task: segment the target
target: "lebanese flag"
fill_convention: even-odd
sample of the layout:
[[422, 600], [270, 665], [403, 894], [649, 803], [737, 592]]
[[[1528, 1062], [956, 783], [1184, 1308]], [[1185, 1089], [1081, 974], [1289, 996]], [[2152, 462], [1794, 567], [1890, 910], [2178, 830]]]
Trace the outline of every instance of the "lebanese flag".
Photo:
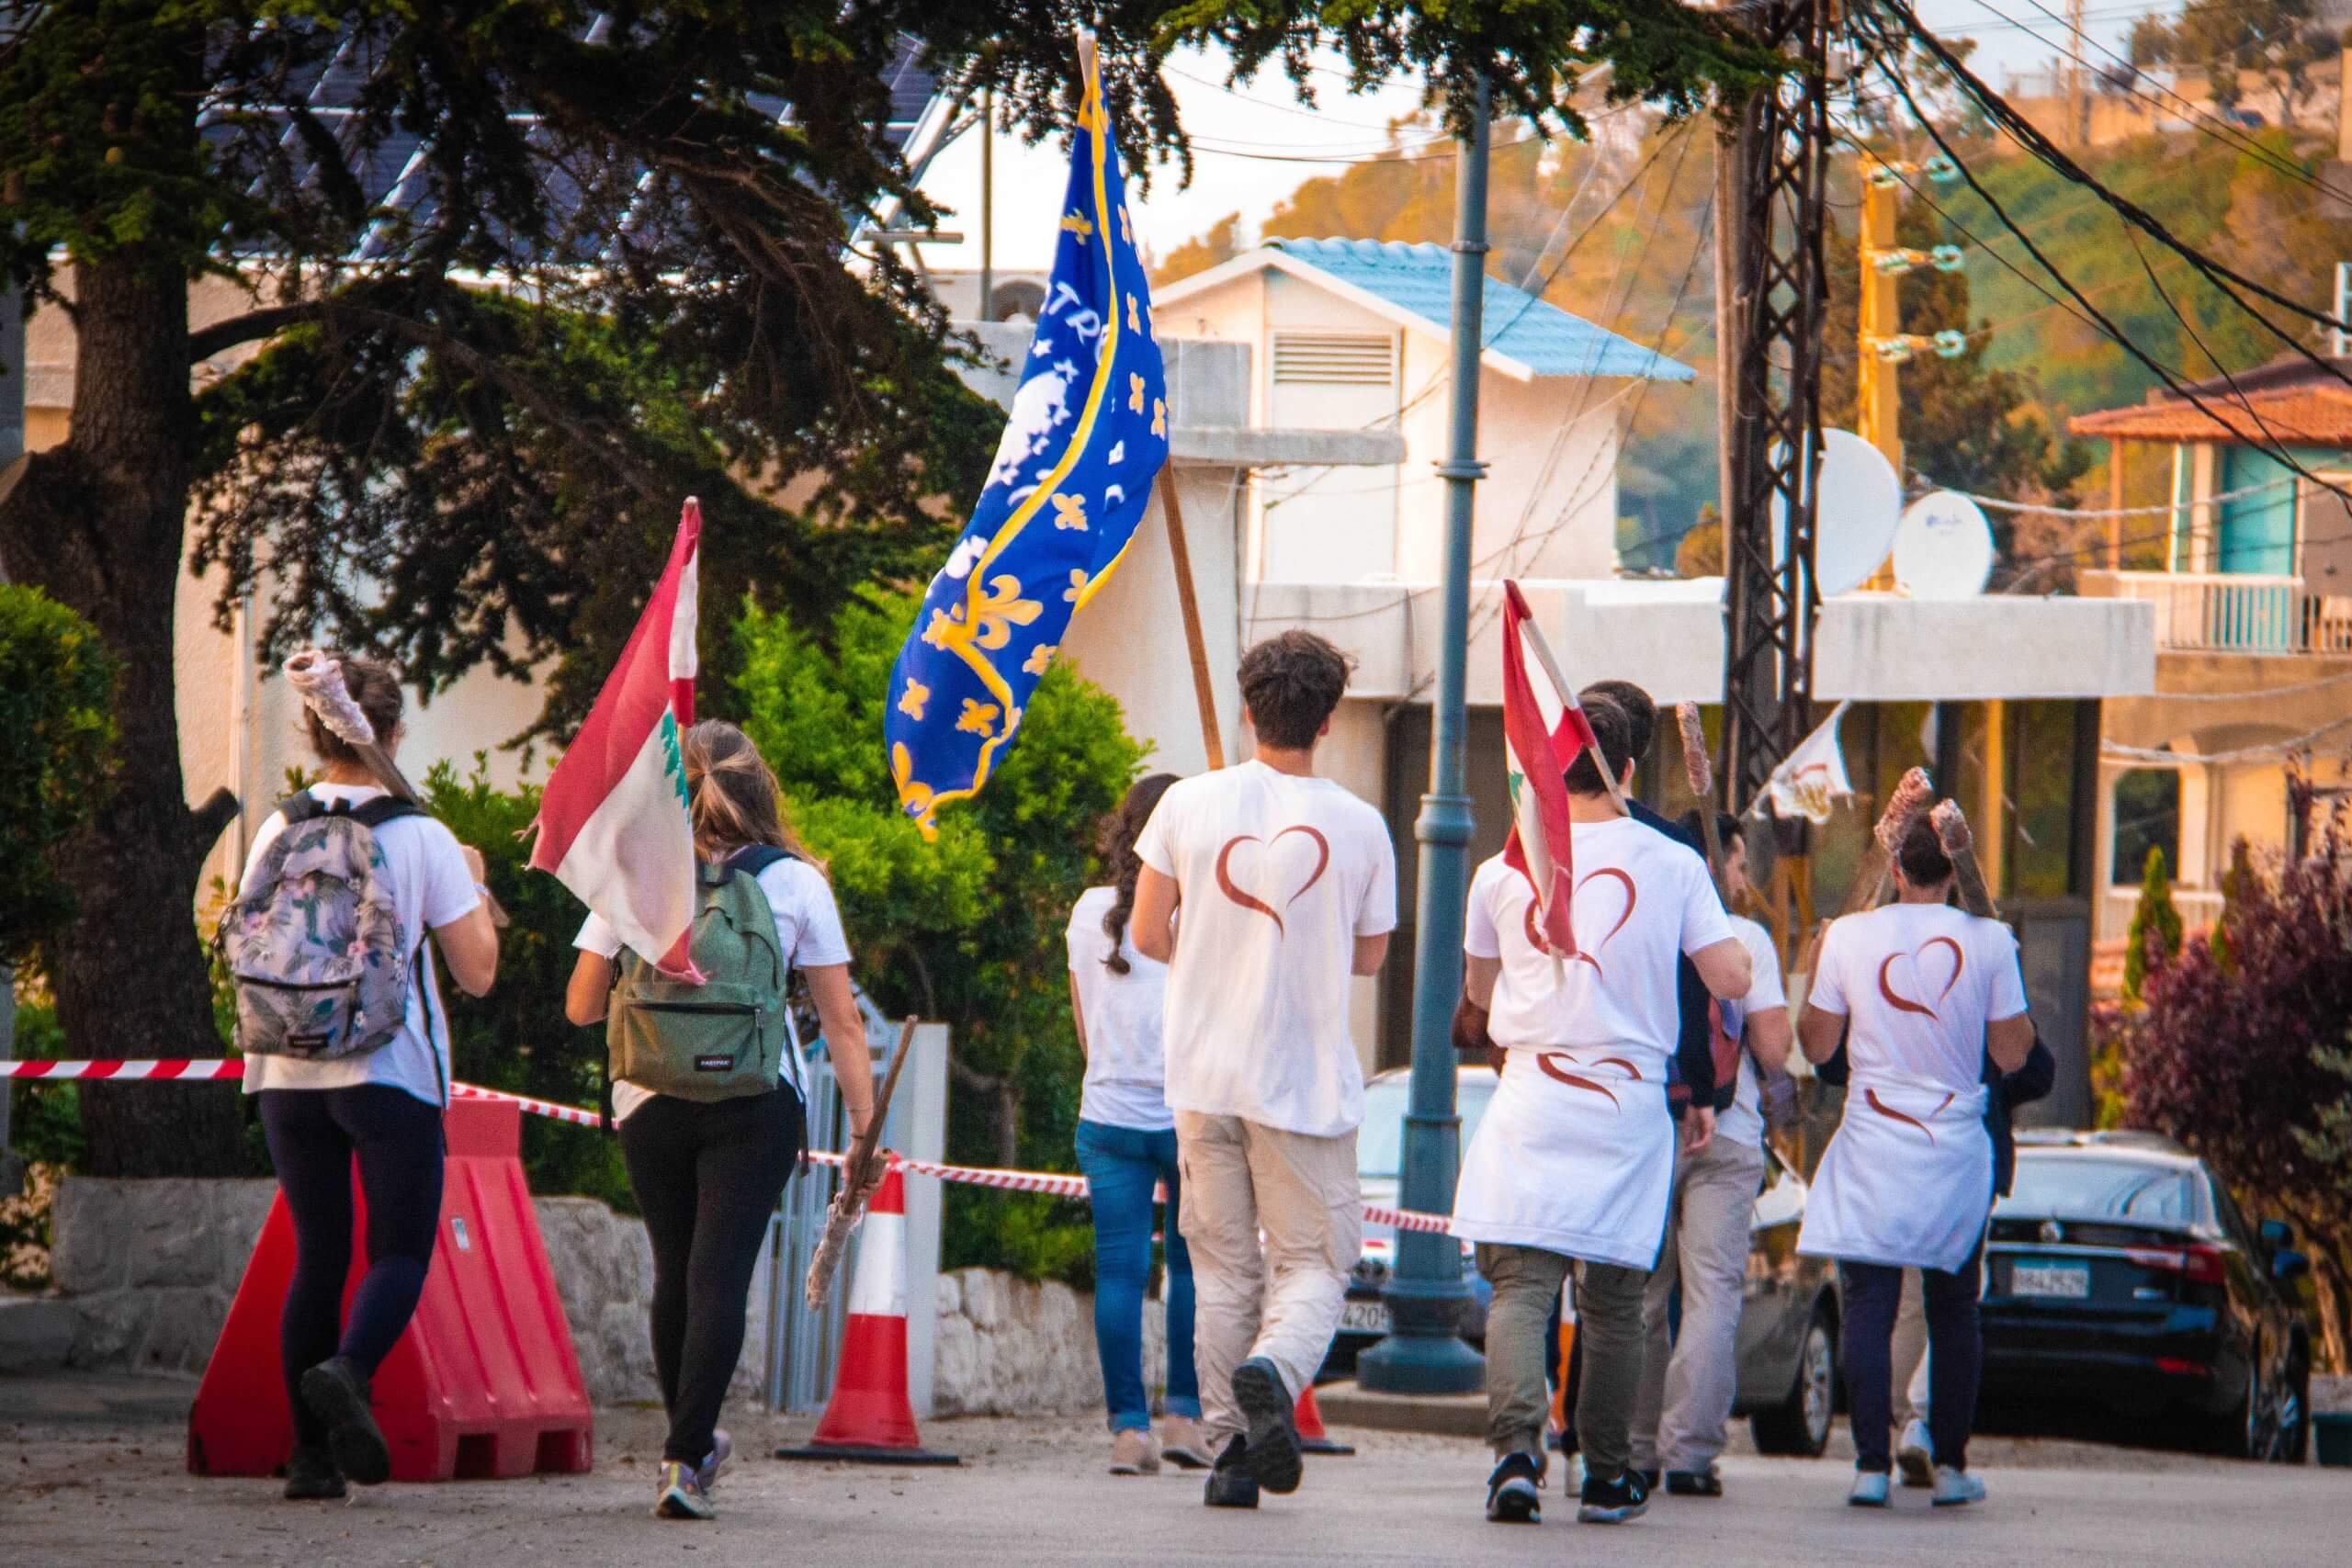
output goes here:
[[1556, 726], [1548, 726], [1526, 669], [1523, 636], [1532, 614], [1517, 582], [1506, 581], [1503, 627], [1503, 716], [1514, 824], [1504, 851], [1505, 862], [1527, 878], [1537, 898], [1536, 926], [1555, 954], [1569, 958], [1577, 953], [1569, 912], [1573, 886], [1572, 830], [1564, 773], [1585, 746], [1597, 743], [1579, 706], [1565, 705]]
[[695, 851], [681, 742], [682, 731], [694, 723], [698, 547], [701, 521], [697, 499], [687, 498], [668, 563], [579, 735], [560, 758], [543, 792], [530, 865], [553, 874], [617, 931], [628, 947], [640, 955], [658, 954], [662, 972], [700, 982], [685, 952], [696, 900]]

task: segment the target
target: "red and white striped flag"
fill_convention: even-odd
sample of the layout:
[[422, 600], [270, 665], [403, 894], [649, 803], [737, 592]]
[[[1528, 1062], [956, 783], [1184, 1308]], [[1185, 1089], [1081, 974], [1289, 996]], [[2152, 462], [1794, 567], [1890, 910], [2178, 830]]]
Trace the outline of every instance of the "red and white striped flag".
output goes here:
[[701, 521], [697, 500], [688, 497], [666, 568], [582, 729], [549, 777], [534, 827], [538, 830], [530, 864], [553, 874], [612, 926], [634, 953], [657, 958], [663, 972], [697, 979], [685, 952], [695, 903], [695, 851], [680, 736], [694, 721], [698, 547]]
[[1597, 744], [1579, 706], [1564, 705], [1556, 727], [1548, 725], [1526, 668], [1523, 629], [1532, 615], [1516, 581], [1506, 581], [1503, 625], [1503, 716], [1514, 824], [1504, 852], [1506, 863], [1527, 877], [1537, 897], [1536, 927], [1548, 945], [1561, 957], [1573, 956], [1577, 952], [1569, 913], [1573, 882], [1571, 824], [1564, 773], [1585, 746]]

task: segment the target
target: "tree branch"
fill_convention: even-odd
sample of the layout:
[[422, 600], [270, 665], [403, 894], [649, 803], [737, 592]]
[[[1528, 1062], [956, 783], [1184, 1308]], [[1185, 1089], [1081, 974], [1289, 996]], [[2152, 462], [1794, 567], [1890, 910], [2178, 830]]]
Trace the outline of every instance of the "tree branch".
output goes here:
[[322, 302], [314, 300], [252, 311], [190, 332], [188, 342], [190, 364], [200, 363], [243, 344], [273, 336], [288, 328], [321, 319], [323, 310]]
[[239, 814], [240, 805], [237, 796], [225, 787], [219, 787], [199, 806], [189, 811], [189, 830], [196, 852], [199, 856], [209, 851], [222, 830]]

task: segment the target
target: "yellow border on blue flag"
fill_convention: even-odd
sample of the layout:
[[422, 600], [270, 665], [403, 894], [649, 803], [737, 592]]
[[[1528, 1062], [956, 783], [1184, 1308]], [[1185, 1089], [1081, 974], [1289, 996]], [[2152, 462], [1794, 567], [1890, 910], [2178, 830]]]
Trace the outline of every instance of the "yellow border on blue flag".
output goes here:
[[[1083, 85], [1080, 121], [1091, 138], [1096, 232], [1101, 239], [1109, 290], [1104, 339], [1092, 384], [1077, 425], [1062, 457], [1035, 491], [1010, 516], [969, 573], [962, 636], [949, 639], [949, 645], [1006, 708], [1007, 727], [982, 742], [969, 787], [935, 793], [915, 821], [927, 838], [935, 831], [934, 814], [943, 803], [976, 796], [990, 773], [995, 750], [1013, 734], [1011, 719], [1014, 709], [1011, 689], [989, 660], [973, 647], [987, 569], [1017, 537], [1054, 494], [1085, 449], [1114, 374], [1119, 340], [1121, 302], [1107, 190], [1108, 120], [1102, 98], [1098, 66], [1091, 36], [1081, 33], [1080, 43]], [[1080, 610], [1125, 559], [1134, 542], [1132, 535], [1126, 546], [1087, 584], [1072, 611]]]

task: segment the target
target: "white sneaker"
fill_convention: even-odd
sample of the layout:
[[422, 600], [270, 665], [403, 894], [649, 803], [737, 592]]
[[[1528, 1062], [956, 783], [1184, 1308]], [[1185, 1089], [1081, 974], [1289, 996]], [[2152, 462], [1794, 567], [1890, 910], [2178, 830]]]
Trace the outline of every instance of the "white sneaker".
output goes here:
[[1156, 1474], [1160, 1467], [1159, 1448], [1150, 1431], [1129, 1428], [1118, 1431], [1114, 1436], [1113, 1455], [1108, 1472], [1115, 1475]]
[[1931, 1437], [1924, 1421], [1914, 1417], [1904, 1428], [1894, 1456], [1905, 1486], [1924, 1488], [1933, 1484], [1934, 1460]]
[[1986, 1489], [1983, 1482], [1971, 1473], [1945, 1465], [1937, 1465], [1934, 1474], [1933, 1506], [1939, 1507], [1967, 1505], [1985, 1500]]
[[1887, 1508], [1890, 1501], [1890, 1479], [1886, 1473], [1857, 1471], [1848, 1501], [1850, 1506]]

